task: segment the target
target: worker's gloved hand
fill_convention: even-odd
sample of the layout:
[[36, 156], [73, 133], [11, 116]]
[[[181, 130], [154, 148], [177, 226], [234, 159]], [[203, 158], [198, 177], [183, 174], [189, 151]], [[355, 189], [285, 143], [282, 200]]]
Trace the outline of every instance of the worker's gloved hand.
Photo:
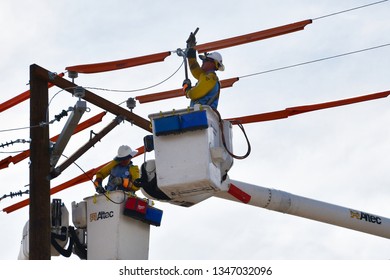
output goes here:
[[190, 79], [186, 79], [183, 81], [183, 85], [181, 86], [186, 87], [191, 87], [191, 80]]
[[119, 186], [123, 184], [123, 181], [121, 177], [116, 177], [111, 180], [112, 184], [116, 185], [114, 186]]
[[96, 188], [96, 192], [100, 194], [102, 194], [106, 192], [106, 190], [100, 185], [99, 184]]
[[192, 31], [189, 37], [186, 42], [187, 44], [187, 48], [194, 48], [192, 47], [196, 46], [196, 38], [194, 33]]
[[100, 178], [96, 178], [94, 182], [95, 187], [100, 186], [98, 185], [102, 185], [102, 179]]
[[102, 188], [102, 179], [98, 178], [93, 182], [94, 184], [96, 190], [98, 187]]
[[196, 50], [194, 48], [190, 48], [188, 49], [186, 54], [187, 58], [196, 58]]
[[188, 91], [192, 88], [191, 84], [191, 80], [187, 79], [186, 78], [183, 82], [183, 94], [187, 95], [187, 91]]

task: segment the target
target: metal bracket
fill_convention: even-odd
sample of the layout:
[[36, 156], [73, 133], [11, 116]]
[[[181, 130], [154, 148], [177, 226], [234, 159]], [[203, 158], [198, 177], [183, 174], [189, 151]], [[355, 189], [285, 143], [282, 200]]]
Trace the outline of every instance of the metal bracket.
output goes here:
[[54, 80], [57, 75], [57, 73], [48, 71], [48, 77], [50, 80]]
[[52, 151], [50, 159], [51, 168], [55, 167], [64, 150], [81, 118], [83, 114], [87, 109], [86, 105], [86, 101], [78, 100], [71, 115], [68, 120], [59, 136], [57, 141], [54, 145], [53, 151]]

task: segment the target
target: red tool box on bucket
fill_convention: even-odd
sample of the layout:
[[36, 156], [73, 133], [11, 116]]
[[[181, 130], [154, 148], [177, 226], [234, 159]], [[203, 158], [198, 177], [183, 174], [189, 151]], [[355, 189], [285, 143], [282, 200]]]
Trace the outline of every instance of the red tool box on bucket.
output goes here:
[[162, 215], [163, 211], [152, 206], [146, 200], [136, 197], [129, 197], [126, 202], [124, 210], [124, 215], [128, 216], [133, 218], [155, 226], [161, 226]]

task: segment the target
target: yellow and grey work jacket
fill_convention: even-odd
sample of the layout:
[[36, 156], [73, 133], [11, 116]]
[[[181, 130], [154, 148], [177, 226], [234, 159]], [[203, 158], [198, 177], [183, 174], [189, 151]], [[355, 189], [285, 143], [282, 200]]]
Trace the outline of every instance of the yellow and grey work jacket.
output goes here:
[[188, 57], [188, 61], [190, 69], [192, 74], [198, 81], [195, 86], [186, 92], [187, 96], [192, 100], [190, 106], [192, 107], [196, 104], [208, 105], [216, 109], [218, 105], [219, 96], [220, 90], [220, 83], [215, 71], [206, 72], [202, 70], [200, 66], [195, 57]]
[[[102, 168], [96, 173], [96, 179], [102, 180], [110, 175], [109, 180], [107, 184], [106, 189], [110, 191], [113, 190], [136, 191], [140, 189], [134, 185], [133, 182], [140, 177], [139, 166], [133, 165], [131, 161], [129, 165], [120, 165], [118, 161], [113, 160]], [[122, 178], [122, 182], [121, 185], [113, 184], [114, 178]]]

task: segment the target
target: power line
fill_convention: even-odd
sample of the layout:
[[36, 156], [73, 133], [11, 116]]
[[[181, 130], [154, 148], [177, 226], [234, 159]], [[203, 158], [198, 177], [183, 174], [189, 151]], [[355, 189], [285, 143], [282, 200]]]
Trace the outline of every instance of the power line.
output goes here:
[[62, 112], [54, 117], [54, 119], [48, 122], [43, 122], [38, 125], [32, 126], [23, 127], [15, 128], [0, 130], [0, 133], [4, 132], [8, 132], [18, 130], [28, 129], [40, 127], [44, 127], [43, 126], [52, 124], [56, 121], [58, 121], [58, 122], [64, 117], [68, 115], [68, 112], [74, 111], [72, 107], [70, 107], [66, 110], [62, 110]]
[[170, 76], [163, 80], [153, 85], [138, 89], [130, 90], [122, 90], [112, 89], [93, 87], [86, 87], [84, 88], [90, 89], [104, 91], [117, 92], [128, 93], [141, 91], [149, 89], [157, 86], [167, 81], [173, 77], [182, 67], [184, 63], [184, 60], [180, 65]]
[[31, 126], [23, 127], [15, 128], [0, 130], [0, 133], [4, 132], [8, 132], [13, 131], [20, 130], [33, 128], [40, 127], [40, 125], [35, 125], [37, 126]]
[[340, 14], [363, 8], [374, 5], [378, 4], [389, 1], [387, 0], [383, 0], [381, 1], [375, 2], [360, 6], [353, 8], [348, 9], [337, 12], [332, 13], [327, 15], [322, 16], [312, 19], [313, 21], [316, 20], [332, 16]]
[[386, 44], [385, 44], [373, 47], [363, 49], [349, 52], [332, 56], [327, 57], [313, 60], [295, 64], [281, 67], [263, 71], [251, 74], [246, 75], [239, 77], [240, 79], [252, 76], [264, 74], [268, 73], [287, 69], [301, 66], [318, 62], [332, 59], [340, 57], [358, 53], [380, 48], [390, 46], [390, 43]]
[[0, 154], [10, 154], [21, 153], [29, 150], [16, 150], [18, 151], [14, 150], [16, 151], [12, 151], [4, 152], [0, 151]]
[[[31, 143], [31, 141], [30, 140], [22, 139], [18, 139], [16, 140], [15, 140], [8, 142], [0, 144], [0, 148], [8, 147], [9, 146], [13, 145], [17, 143]], [[0, 151], [0, 153], [19, 153], [24, 151], [12, 151], [4, 152]]]

